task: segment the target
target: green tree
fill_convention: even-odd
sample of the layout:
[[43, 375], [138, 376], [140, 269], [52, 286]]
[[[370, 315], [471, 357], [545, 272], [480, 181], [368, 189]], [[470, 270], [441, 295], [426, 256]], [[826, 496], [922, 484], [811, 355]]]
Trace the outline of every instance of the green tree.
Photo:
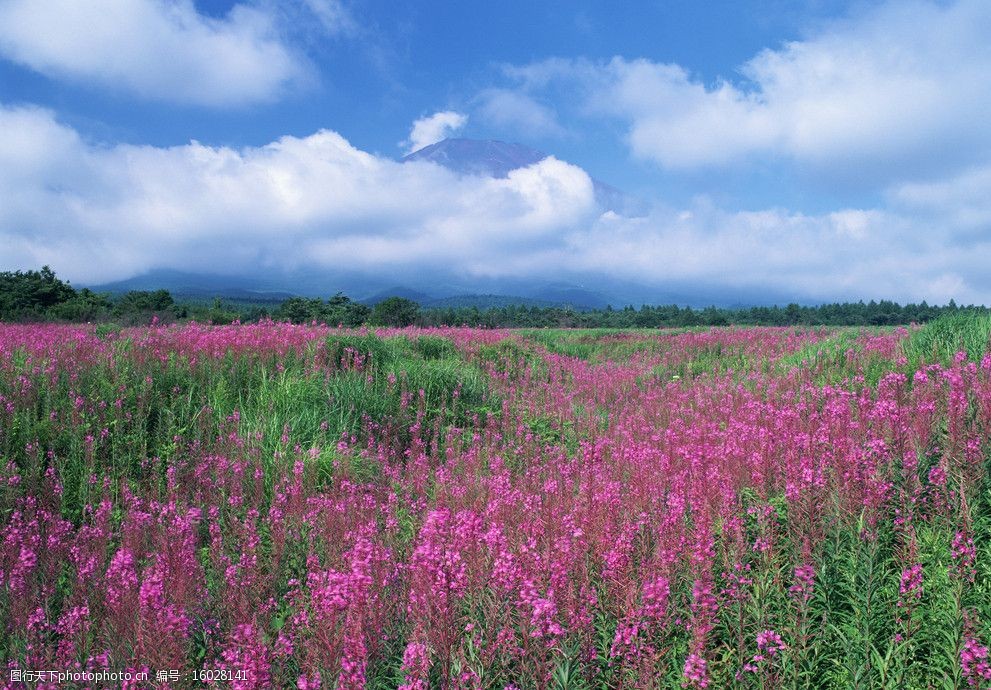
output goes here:
[[45, 266], [39, 271], [32, 270], [0, 273], [0, 319], [39, 319], [45, 317], [50, 309], [75, 297], [77, 292], [66, 282], [59, 280], [49, 266]]
[[321, 301], [302, 297], [292, 297], [282, 302], [276, 313], [276, 318], [280, 320], [288, 320], [294, 323], [304, 323], [321, 317]]
[[368, 306], [352, 300], [343, 293], [339, 292], [327, 301], [325, 322], [332, 326], [341, 325], [349, 327], [359, 326], [367, 321], [372, 311]]
[[419, 304], [412, 300], [400, 297], [390, 297], [375, 305], [372, 311], [370, 322], [376, 325], [403, 327], [412, 325], [418, 317], [420, 309]]
[[73, 297], [50, 308], [47, 312], [55, 319], [74, 322], [93, 321], [106, 317], [111, 311], [113, 305], [106, 294], [97, 294], [87, 288], [83, 288]]
[[176, 317], [176, 305], [170, 291], [163, 289], [152, 291], [129, 291], [119, 298], [114, 307], [114, 313], [116, 317], [124, 319], [127, 323], [134, 324], [143, 323], [156, 316], [160, 321], [170, 321]]

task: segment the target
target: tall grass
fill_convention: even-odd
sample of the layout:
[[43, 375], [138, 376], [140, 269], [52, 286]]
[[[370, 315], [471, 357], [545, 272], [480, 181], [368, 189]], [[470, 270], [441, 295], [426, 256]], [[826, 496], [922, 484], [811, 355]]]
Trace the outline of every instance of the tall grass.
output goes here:
[[904, 345], [905, 354], [912, 368], [917, 369], [924, 364], [949, 364], [959, 352], [963, 352], [970, 361], [979, 362], [988, 349], [991, 332], [991, 314], [966, 310], [945, 314], [912, 333]]
[[18, 401], [0, 434], [0, 457], [12, 462], [38, 482], [49, 467], [58, 474], [66, 492], [63, 513], [78, 523], [96, 478], [109, 477], [118, 491], [120, 482], [146, 482], [156, 473], [148, 458], [167, 463], [186, 445], [206, 445], [225, 433], [256, 440], [265, 461], [264, 486], [272, 488], [287, 471], [287, 464], [277, 459], [291, 455], [291, 449], [333, 446], [338, 440], [365, 439], [372, 429], [390, 427], [393, 431], [387, 442], [409, 443], [407, 428], [419, 417], [422, 427], [472, 423], [473, 414], [499, 408], [497, 403], [488, 402], [489, 388], [480, 369], [460, 359], [451, 341], [439, 337], [381, 338], [371, 334], [334, 335], [276, 360], [229, 351], [215, 358], [191, 358], [171, 353], [155, 358], [129, 338], [113, 339], [96, 362], [75, 371], [54, 360], [40, 361], [21, 348], [10, 351], [0, 389], [3, 398]]

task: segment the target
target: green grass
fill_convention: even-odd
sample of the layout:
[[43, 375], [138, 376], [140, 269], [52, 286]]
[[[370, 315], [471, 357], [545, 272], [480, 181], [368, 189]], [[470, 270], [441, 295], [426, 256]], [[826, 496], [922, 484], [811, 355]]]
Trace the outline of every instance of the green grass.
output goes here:
[[911, 367], [916, 369], [924, 364], [940, 363], [945, 365], [950, 363], [958, 352], [964, 352], [970, 361], [979, 361], [988, 350], [991, 333], [991, 314], [965, 310], [960, 312], [945, 314], [912, 333], [904, 345], [904, 351]]
[[810, 343], [798, 350], [782, 357], [779, 362], [782, 367], [791, 368], [808, 367], [814, 369], [831, 369], [845, 366], [847, 351], [857, 348], [856, 338], [861, 333], [860, 329], [849, 328], [837, 331], [835, 335], [819, 342]]
[[[356, 437], [361, 442], [370, 425], [393, 427], [392, 443], [409, 444], [408, 429], [417, 415], [423, 416], [422, 433], [429, 434], [438, 427], [471, 425], [476, 414], [483, 418], [501, 409], [479, 364], [467, 362], [449, 340], [433, 336], [415, 338], [349, 334], [331, 336], [325, 343], [325, 369], [312, 369], [312, 354], [284, 356], [278, 363], [230, 355], [217, 360], [201, 360], [195, 367], [172, 354], [166, 361], [131, 356], [134, 346], [128, 339], [115, 342], [116, 363], [87, 366], [74, 376], [62, 371], [53, 384], [23, 356], [14, 357], [15, 374], [2, 380], [6, 382], [23, 375], [33, 383], [34, 404], [20, 407], [0, 436], [0, 455], [37, 475], [25, 479], [41, 485], [44, 468], [50, 463], [57, 467], [65, 489], [64, 514], [77, 523], [93, 491], [90, 476], [110, 477], [114, 483], [154, 483], [165, 493], [164, 475], [159, 476], [149, 458], [168, 459], [189, 443], [212, 444], [229, 433], [256, 440], [265, 468], [264, 486], [267, 492], [290, 469], [295, 447], [323, 449], [314, 461], [324, 475], [333, 464], [333, 450], [341, 437]], [[377, 480], [377, 468], [347, 459], [343, 464], [352, 478], [364, 482]], [[77, 397], [84, 401], [74, 425], [63, 420]], [[51, 450], [49, 460], [28, 457], [34, 446]], [[366, 360], [364, 370], [348, 368], [356, 352]], [[113, 403], [119, 396], [123, 400], [119, 410]], [[0, 385], [0, 394], [15, 395]]]

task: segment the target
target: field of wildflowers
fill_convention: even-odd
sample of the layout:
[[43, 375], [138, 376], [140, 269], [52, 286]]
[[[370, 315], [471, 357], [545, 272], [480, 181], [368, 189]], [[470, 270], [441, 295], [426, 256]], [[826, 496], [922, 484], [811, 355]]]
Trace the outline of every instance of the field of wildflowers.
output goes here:
[[[458, 688], [991, 688], [991, 368], [987, 322], [962, 315], [919, 328], [878, 331], [761, 328], [639, 332], [511, 331], [456, 329], [353, 331], [283, 324], [115, 328], [0, 324], [0, 660], [7, 669], [149, 672], [135, 687]], [[180, 670], [179, 680], [155, 678], [164, 669]], [[5, 688], [29, 685], [4, 677]]]

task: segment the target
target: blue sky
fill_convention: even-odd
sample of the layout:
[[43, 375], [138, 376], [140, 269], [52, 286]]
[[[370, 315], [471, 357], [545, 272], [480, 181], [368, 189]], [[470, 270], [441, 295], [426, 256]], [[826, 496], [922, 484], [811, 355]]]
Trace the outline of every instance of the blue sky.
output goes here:
[[[990, 6], [985, 1], [811, 2], [488, 3], [448, 2], [400, 4], [374, 0], [91, 0], [0, 0], [0, 241], [0, 270], [49, 264], [78, 283], [112, 280], [160, 267], [236, 272], [306, 268], [427, 271], [453, 266], [466, 277], [599, 276], [653, 285], [706, 286], [816, 300], [852, 298], [990, 302], [989, 254], [991, 158]], [[405, 151], [447, 135], [518, 141], [556, 157], [501, 180], [458, 177], [428, 164], [395, 165]], [[627, 218], [597, 207], [589, 193], [589, 174], [646, 200], [650, 212]]]

